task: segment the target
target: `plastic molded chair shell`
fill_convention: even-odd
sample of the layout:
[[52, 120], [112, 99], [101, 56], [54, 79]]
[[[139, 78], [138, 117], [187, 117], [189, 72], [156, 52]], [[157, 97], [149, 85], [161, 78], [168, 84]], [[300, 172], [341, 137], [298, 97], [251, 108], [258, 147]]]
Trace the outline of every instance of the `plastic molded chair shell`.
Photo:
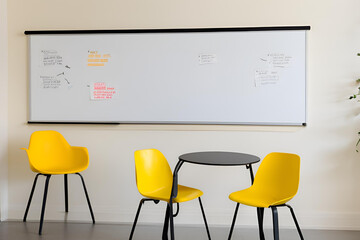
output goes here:
[[269, 153], [263, 160], [256, 174], [253, 185], [247, 189], [235, 192], [230, 194], [229, 198], [234, 201], [243, 204], [251, 206], [268, 208], [270, 206], [283, 204], [287, 202], [295, 196], [297, 192], [299, 183], [300, 165], [300, 158], [298, 155], [287, 153]]
[[27, 153], [31, 170], [35, 172], [46, 174], [68, 174], [80, 172], [86, 169], [89, 163], [89, 157], [87, 149], [84, 147], [76, 147], [70, 146], [63, 136], [59, 133], [55, 131], [37, 131], [32, 134], [30, 139], [29, 148], [27, 149], [23, 148]]
[[[173, 176], [169, 165], [165, 157], [159, 150], [155, 149], [146, 149], [144, 150], [139, 150], [135, 152], [136, 181], [138, 189], [141, 195], [152, 199], [165, 201], [169, 203], [172, 186]], [[176, 197], [173, 202], [183, 202], [195, 199], [201, 196], [203, 192], [197, 189], [184, 186], [178, 184], [178, 193]]]

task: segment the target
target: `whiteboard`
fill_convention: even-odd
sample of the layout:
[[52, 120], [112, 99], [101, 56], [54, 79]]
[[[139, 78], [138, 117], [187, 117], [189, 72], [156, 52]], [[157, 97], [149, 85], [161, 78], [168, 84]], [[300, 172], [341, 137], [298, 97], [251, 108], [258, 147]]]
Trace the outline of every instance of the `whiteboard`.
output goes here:
[[64, 123], [157, 123], [190, 124], [245, 124], [268, 125], [304, 125], [306, 121], [306, 31], [308, 27], [293, 28], [279, 27], [274, 30], [265, 28], [244, 29], [240, 28], [220, 29], [157, 30], [79, 31], [39, 31], [25, 32], [29, 37], [30, 90], [29, 97], [29, 122]]

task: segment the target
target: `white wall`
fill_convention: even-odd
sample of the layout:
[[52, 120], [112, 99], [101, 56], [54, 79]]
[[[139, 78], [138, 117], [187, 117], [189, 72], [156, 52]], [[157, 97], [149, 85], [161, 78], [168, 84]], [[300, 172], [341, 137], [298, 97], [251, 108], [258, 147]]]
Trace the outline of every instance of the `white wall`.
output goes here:
[[[174, 167], [180, 154], [193, 151], [210, 150], [224, 150], [245, 152], [264, 157], [268, 152], [279, 151], [298, 153], [302, 158], [301, 181], [298, 195], [291, 202], [295, 209], [301, 225], [306, 228], [360, 229], [360, 185], [360, 155], [355, 152], [355, 144], [360, 121], [358, 117], [359, 106], [346, 98], [356, 90], [354, 79], [360, 75], [360, 58], [355, 55], [360, 48], [360, 19], [358, 12], [360, 1], [322, 0], [315, 1], [311, 0], [296, 1], [292, 0], [255, 1], [233, 0], [216, 1], [208, 0], [191, 1], [187, 0], [170, 1], [162, 0], [144, 1], [111, 0], [105, 1], [83, 0], [73, 1], [13, 0], [8, 2], [9, 56], [9, 219], [21, 219], [35, 174], [28, 167], [26, 153], [18, 149], [28, 145], [30, 134], [36, 130], [53, 129], [61, 132], [71, 144], [88, 147], [91, 158], [90, 166], [84, 173], [97, 220], [104, 222], [132, 222], [140, 196], [137, 192], [134, 175], [133, 152], [137, 149], [154, 147], [161, 150], [169, 160], [170, 166]], [[280, 25], [311, 25], [312, 29], [308, 35], [308, 127], [204, 126], [177, 126], [127, 125], [113, 126], [73, 125], [26, 125], [28, 111], [27, 104], [28, 71], [27, 58], [27, 40], [23, 30], [60, 29], [111, 29], [134, 28], [163, 28], [273, 26]], [[228, 199], [228, 193], [249, 186], [249, 175], [246, 169], [237, 167], [227, 168], [184, 165], [180, 173], [180, 183], [200, 188], [204, 191], [203, 202], [211, 225], [230, 225], [235, 204]], [[90, 218], [79, 180], [70, 176], [70, 212], [66, 219], [86, 221]], [[52, 177], [50, 184], [46, 219], [63, 220], [63, 188], [62, 177]], [[197, 201], [182, 204], [176, 223], [202, 223]], [[140, 222], [162, 222], [165, 205], [146, 204]], [[242, 207], [237, 224], [256, 226], [256, 221], [254, 208]], [[43, 179], [35, 194], [28, 219], [38, 219], [43, 187]], [[282, 226], [293, 226], [288, 211], [280, 210]], [[270, 226], [270, 212], [266, 212], [266, 224]]]
[[8, 93], [7, 89], [8, 87], [8, 74], [7, 53], [8, 49], [7, 44], [7, 9], [6, 0], [0, 0], [0, 84], [1, 88], [0, 99], [0, 220], [7, 219], [8, 199], [8, 182], [7, 178], [8, 162], [7, 154], [8, 154]]

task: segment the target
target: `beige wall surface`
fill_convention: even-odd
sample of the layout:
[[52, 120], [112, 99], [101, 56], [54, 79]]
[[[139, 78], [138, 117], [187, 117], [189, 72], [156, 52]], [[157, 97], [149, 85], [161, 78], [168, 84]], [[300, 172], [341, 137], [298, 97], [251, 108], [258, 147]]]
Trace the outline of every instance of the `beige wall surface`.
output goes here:
[[[90, 165], [84, 174], [97, 220], [103, 222], [129, 222], [133, 220], [140, 196], [136, 189], [133, 154], [135, 150], [145, 148], [157, 148], [163, 152], [173, 169], [180, 154], [193, 151], [212, 150], [238, 151], [257, 155], [263, 158], [269, 152], [276, 151], [297, 153], [302, 157], [301, 180], [298, 194], [291, 202], [295, 209], [301, 225], [306, 228], [360, 229], [360, 156], [355, 150], [360, 120], [358, 116], [360, 106], [346, 99], [356, 90], [355, 80], [360, 74], [360, 57], [355, 57], [360, 48], [360, 17], [358, 13], [360, 0], [305, 0], [301, 1], [289, 0], [256, 1], [230, 0], [167, 1], [163, 0], [107, 0], [103, 1], [85, 0], [26, 0], [12, 0], [8, 3], [9, 53], [9, 118], [8, 160], [9, 168], [9, 219], [21, 219], [35, 174], [30, 171], [25, 152], [19, 149], [28, 145], [30, 134], [38, 130], [52, 129], [61, 132], [72, 146], [87, 146], [90, 154]], [[213, 126], [131, 125], [107, 126], [97, 125], [27, 125], [28, 103], [28, 54], [27, 37], [22, 33], [26, 30], [65, 29], [179, 28], [214, 27], [282, 26], [289, 25], [309, 25], [313, 28], [308, 32], [308, 79], [307, 83], [308, 127]], [[228, 199], [228, 193], [249, 186], [249, 174], [244, 167], [219, 167], [184, 165], [180, 173], [180, 183], [198, 188], [204, 192], [203, 201], [210, 225], [230, 225], [235, 204]], [[70, 176], [70, 213], [64, 216], [63, 177], [56, 176], [51, 179], [46, 215], [47, 220], [62, 220], [91, 221], [79, 179], [75, 176]], [[182, 204], [180, 215], [174, 222], [185, 224], [202, 224], [201, 215], [197, 201]], [[147, 203], [139, 222], [162, 222], [165, 211], [165, 204], [154, 205]], [[44, 182], [42, 178], [35, 193], [28, 219], [38, 219]], [[256, 225], [255, 210], [249, 207], [242, 207], [237, 221], [239, 225]], [[281, 226], [293, 226], [289, 212], [280, 209]], [[271, 213], [266, 211], [265, 221], [268, 227], [271, 223]]]
[[7, 9], [5, 0], [0, 0], [0, 84], [1, 88], [0, 99], [0, 220], [4, 220], [7, 219], [8, 199], [8, 179], [7, 175], [8, 167], [7, 153], [8, 147], [8, 90], [7, 92], [8, 84], [8, 73], [7, 54], [8, 50], [7, 45]]

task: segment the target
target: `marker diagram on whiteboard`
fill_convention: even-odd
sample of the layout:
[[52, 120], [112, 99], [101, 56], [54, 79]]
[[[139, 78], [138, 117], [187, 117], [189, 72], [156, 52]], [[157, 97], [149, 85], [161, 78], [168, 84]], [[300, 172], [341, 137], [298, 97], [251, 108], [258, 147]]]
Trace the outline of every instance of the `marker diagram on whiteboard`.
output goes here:
[[291, 67], [292, 60], [292, 56], [284, 54], [285, 53], [272, 53], [265, 56], [267, 57], [262, 57], [260, 58], [260, 62], [265, 66], [260, 69], [256, 70], [255, 71], [255, 86], [258, 87], [269, 85], [278, 85], [281, 80], [281, 78], [282, 72], [287, 70], [287, 68]]
[[63, 57], [55, 50], [40, 50], [40, 59], [39, 63], [40, 73], [39, 77], [40, 83], [41, 88], [46, 89], [57, 89], [63, 87], [71, 88], [72, 86], [67, 73], [70, 71], [71, 67], [67, 65], [64, 66], [63, 61]]

